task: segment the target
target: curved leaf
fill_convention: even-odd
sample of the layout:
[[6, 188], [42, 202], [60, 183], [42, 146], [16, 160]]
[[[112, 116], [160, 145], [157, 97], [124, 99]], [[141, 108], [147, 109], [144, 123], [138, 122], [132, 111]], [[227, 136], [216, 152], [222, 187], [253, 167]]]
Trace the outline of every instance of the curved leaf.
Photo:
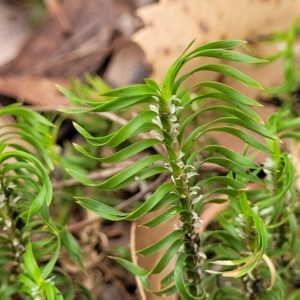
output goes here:
[[257, 164], [256, 164], [251, 160], [233, 151], [226, 147], [217, 145], [211, 145], [205, 147], [198, 151], [202, 153], [206, 151], [210, 153], [217, 153], [236, 163], [240, 165], [248, 168], [251, 169], [251, 168], [256, 169], [258, 168]]
[[173, 206], [166, 211], [160, 215], [159, 215], [153, 219], [139, 226], [144, 227], [152, 228], [162, 224], [168, 221], [173, 218], [181, 212], [184, 211], [182, 210], [184, 209], [179, 206]]
[[174, 278], [175, 284], [179, 293], [183, 296], [185, 300], [205, 300], [206, 298], [206, 294], [201, 287], [198, 287], [201, 292], [201, 296], [194, 296], [191, 294], [187, 285], [188, 281], [183, 278], [184, 271], [185, 267], [185, 263], [187, 256], [187, 254], [180, 254], [177, 260], [174, 271]]
[[252, 173], [249, 172], [242, 167], [237, 163], [231, 160], [225, 158], [219, 157], [208, 157], [201, 162], [201, 164], [208, 162], [216, 164], [224, 167], [236, 174], [241, 176], [253, 182], [260, 183], [262, 183], [261, 179], [260, 179]]
[[115, 175], [111, 177], [105, 181], [100, 183], [95, 183], [86, 176], [75, 170], [67, 169], [67, 172], [73, 177], [82, 183], [89, 186], [93, 186], [100, 187], [104, 189], [112, 189], [119, 185], [125, 181], [135, 175], [139, 181], [139, 172], [150, 165], [156, 162], [163, 161], [167, 158], [161, 155], [152, 155], [152, 156], [144, 158], [121, 171]]
[[177, 80], [174, 84], [175, 86], [179, 86], [185, 79], [197, 72], [204, 71], [211, 71], [219, 73], [230, 77], [235, 79], [240, 82], [255, 88], [263, 89], [263, 88], [260, 84], [244, 73], [240, 71], [235, 68], [225, 65], [219, 64], [208, 64], [194, 69], [190, 72], [184, 75]]
[[[112, 134], [102, 137], [94, 137], [89, 134], [85, 129], [78, 124], [74, 123], [76, 130], [90, 142], [91, 139], [97, 141], [97, 146], [101, 146], [103, 145], [115, 147], [119, 145], [123, 142], [128, 138], [138, 133], [142, 132], [141, 129], [145, 123], [152, 123], [152, 119], [156, 118], [157, 114], [152, 111], [145, 111], [129, 121], [126, 125], [122, 126], [119, 130]], [[152, 128], [158, 128], [154, 126], [153, 126]]]
[[158, 274], [162, 272], [173, 258], [175, 257], [178, 251], [183, 244], [183, 241], [181, 240], [177, 240], [173, 242], [173, 243], [167, 250], [156, 265], [154, 267], [149, 274]]
[[147, 247], [137, 251], [139, 253], [144, 256], [146, 256], [154, 254], [160, 251], [164, 248], [171, 245], [172, 244], [179, 239], [184, 235], [184, 232], [180, 230], [176, 230], [166, 236], [160, 240]]
[[209, 49], [201, 51], [192, 57], [198, 57], [203, 56], [207, 57], [218, 58], [224, 60], [233, 62], [237, 62], [251, 64], [266, 62], [266, 60], [259, 59], [257, 58], [234, 51], [227, 50], [221, 49]]
[[93, 156], [82, 147], [81, 146], [77, 144], [73, 144], [76, 149], [81, 153], [91, 158], [104, 163], [111, 163], [120, 162], [126, 160], [126, 159], [131, 157], [134, 155], [139, 153], [144, 150], [154, 146], [161, 143], [162, 142], [156, 139], [146, 139], [148, 140], [143, 140], [136, 142], [125, 148], [107, 157], [99, 158]]
[[210, 81], [204, 81], [195, 85], [195, 87], [201, 86], [206, 87], [212, 88], [219, 91], [223, 93], [234, 100], [238, 102], [239, 101], [242, 103], [249, 105], [256, 106], [262, 106], [261, 104], [255, 101], [249, 97], [226, 85], [222, 83]]

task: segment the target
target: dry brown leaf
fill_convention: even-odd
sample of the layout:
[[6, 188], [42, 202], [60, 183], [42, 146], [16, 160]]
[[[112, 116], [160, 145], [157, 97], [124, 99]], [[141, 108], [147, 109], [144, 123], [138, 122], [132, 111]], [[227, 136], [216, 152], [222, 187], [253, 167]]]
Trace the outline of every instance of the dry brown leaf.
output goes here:
[[40, 77], [20, 76], [0, 76], [0, 94], [2, 94], [13, 98], [17, 98], [21, 101], [33, 105], [52, 107], [54, 109], [64, 106], [70, 105], [70, 101], [56, 88], [55, 84], [63, 86], [67, 88], [69, 87], [68, 81], [63, 79], [57, 78], [44, 78]]
[[[290, 1], [271, 0], [267, 1], [259, 0], [245, 0], [241, 1], [231, 0], [213, 0], [209, 1], [201, 0], [196, 2], [192, 0], [162, 0], [158, 3], [146, 6], [138, 10], [138, 15], [144, 20], [145, 28], [134, 34], [133, 39], [142, 47], [153, 70], [151, 77], [159, 82], [161, 82], [167, 70], [192, 40], [196, 39], [194, 47], [202, 44], [220, 39], [254, 39], [258, 37], [265, 36], [277, 31], [287, 30], [291, 25], [293, 21], [300, 13], [300, 0]], [[283, 81], [283, 67], [280, 61], [266, 66], [237, 64], [239, 69], [252, 77], [265, 87], [277, 85]], [[196, 73], [186, 81], [186, 85], [190, 86], [202, 80], [219, 80], [254, 98], [258, 97], [263, 91], [247, 87], [230, 78], [221, 77], [216, 73]], [[244, 147], [244, 143], [237, 139], [222, 133], [214, 133], [213, 137], [221, 144], [241, 153]], [[205, 58], [199, 58], [187, 65], [184, 71], [188, 71], [202, 64], [217, 60]], [[274, 111], [273, 107], [256, 108], [262, 119], [266, 121], [270, 113]], [[271, 53], [278, 50], [274, 48], [259, 47], [262, 53]], [[262, 163], [266, 157], [263, 153], [255, 160]], [[258, 136], [254, 135], [261, 140]]]
[[[138, 14], [143, 20], [145, 24], [145, 28], [134, 34], [133, 39], [142, 47], [146, 54], [148, 60], [151, 64], [153, 69], [152, 78], [161, 81], [171, 63], [177, 58], [191, 41], [196, 39], [195, 46], [208, 42], [223, 39], [251, 39], [257, 36], [264, 36], [274, 32], [288, 29], [292, 22], [300, 13], [300, 0], [289, 1], [277, 0], [244, 0], [242, 1], [230, 0], [225, 1], [221, 0], [201, 0], [197, 1], [191, 0], [162, 0], [158, 3], [146, 6], [138, 10]], [[268, 86], [279, 83], [283, 78], [277, 75], [282, 74], [281, 66], [277, 65], [274, 70], [274, 66], [266, 71], [259, 67], [259, 72], [257, 72], [257, 67], [250, 67], [246, 66], [245, 71], [249, 69], [252, 76], [265, 86]], [[190, 65], [190, 69], [202, 62], [197, 60], [194, 65]], [[209, 75], [215, 77], [215, 75]]]

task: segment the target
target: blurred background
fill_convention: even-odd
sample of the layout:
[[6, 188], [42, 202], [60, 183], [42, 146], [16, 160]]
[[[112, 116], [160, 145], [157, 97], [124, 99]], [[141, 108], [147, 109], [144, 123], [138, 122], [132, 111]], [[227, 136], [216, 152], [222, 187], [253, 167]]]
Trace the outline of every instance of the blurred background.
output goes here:
[[[106, 89], [142, 82], [144, 78], [149, 77], [161, 82], [169, 66], [184, 50], [191, 41], [195, 40], [194, 46], [220, 39], [240, 39], [249, 41], [249, 49], [245, 48], [240, 51], [249, 50], [252, 54], [265, 57], [285, 47], [281, 43], [263, 44], [259, 42], [275, 33], [287, 31], [300, 14], [300, 0], [160, 0], [63, 0], [0, 0], [0, 104], [4, 106], [11, 103], [20, 102], [44, 114], [55, 112], [58, 108], [73, 105], [57, 90], [55, 83], [77, 92], [78, 96], [96, 99], [102, 88]], [[85, 260], [86, 273], [81, 271], [62, 254], [60, 261], [63, 268], [76, 280], [81, 282], [91, 290], [95, 298], [105, 300], [138, 299], [144, 292], [137, 292], [137, 286], [134, 278], [119, 266], [114, 265], [106, 258], [106, 254], [113, 252], [125, 257], [130, 256], [129, 246], [138, 244], [146, 234], [135, 227], [131, 229], [129, 223], [96, 222], [97, 218], [76, 206], [70, 196], [78, 193], [95, 194], [95, 191], [83, 191], [60, 170], [53, 179], [56, 190], [56, 206], [63, 200], [67, 203], [62, 213], [54, 206], [53, 212], [62, 223], [68, 226], [80, 243]], [[265, 87], [274, 87], [284, 82], [284, 70], [282, 61], [278, 61], [262, 66], [239, 66], [238, 68], [254, 78]], [[191, 76], [189, 84], [201, 80], [205, 75], [206, 80], [216, 80], [231, 85], [250, 96], [263, 101], [266, 108], [261, 114], [265, 120], [276, 107], [273, 102], [260, 91], [256, 91], [243, 87], [227, 78], [215, 78], [213, 74]], [[72, 157], [71, 142], [78, 141], [70, 120], [65, 119], [60, 128], [57, 141], [66, 160], [65, 165], [79, 163]], [[129, 200], [143, 188], [138, 186], [137, 190], [123, 191], [112, 199], [106, 194], [97, 195], [106, 201], [110, 200], [120, 204], [121, 200]], [[91, 130], [98, 133], [112, 126], [108, 121], [99, 121], [88, 119]], [[234, 150], [241, 151], [243, 145], [222, 136], [213, 136], [222, 144], [229, 146]], [[97, 176], [96, 170], [118, 172], [113, 170], [87, 164], [86, 172], [92, 172], [97, 179], [105, 177]], [[156, 239], [160, 233], [153, 231], [146, 235], [148, 241]], [[187, 68], [192, 68], [207, 61], [200, 59]], [[295, 52], [300, 52], [299, 39], [295, 44]], [[153, 295], [146, 298], [151, 300], [156, 299]]]

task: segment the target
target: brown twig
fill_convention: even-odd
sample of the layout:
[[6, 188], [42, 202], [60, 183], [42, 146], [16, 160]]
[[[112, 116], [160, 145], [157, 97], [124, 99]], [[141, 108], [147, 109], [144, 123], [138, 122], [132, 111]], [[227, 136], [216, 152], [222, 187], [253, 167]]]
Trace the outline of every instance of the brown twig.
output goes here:
[[71, 32], [71, 26], [68, 20], [61, 7], [60, 3], [56, 0], [44, 0], [45, 3], [49, 12], [52, 17], [57, 23], [61, 30], [64, 34], [70, 34]]

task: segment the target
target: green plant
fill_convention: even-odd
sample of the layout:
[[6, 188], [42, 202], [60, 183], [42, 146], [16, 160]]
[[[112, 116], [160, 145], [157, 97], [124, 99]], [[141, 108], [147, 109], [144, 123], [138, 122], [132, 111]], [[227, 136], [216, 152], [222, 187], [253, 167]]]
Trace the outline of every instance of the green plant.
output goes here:
[[[191, 51], [187, 49], [170, 68], [166, 75], [161, 87], [153, 80], [145, 79], [145, 83], [116, 89], [103, 94], [101, 101], [83, 100], [60, 86], [61, 91], [75, 103], [88, 106], [63, 110], [69, 113], [76, 114], [98, 112], [127, 111], [135, 107], [139, 113], [124, 125], [105, 136], [93, 136], [80, 125], [75, 123], [76, 130], [91, 144], [100, 147], [112, 147], [116, 152], [106, 157], [94, 157], [83, 148], [75, 144], [76, 149], [83, 154], [101, 163], [116, 163], [139, 155], [137, 162], [103, 182], [95, 182], [76, 170], [67, 170], [71, 175], [85, 185], [111, 191], [119, 190], [138, 181], [149, 179], [163, 173], [169, 174], [170, 180], [164, 183], [137, 209], [129, 213], [122, 212], [98, 201], [84, 197], [75, 197], [78, 203], [102, 217], [113, 221], [124, 220], [134, 220], [147, 213], [164, 207], [168, 210], [143, 226], [150, 227], [158, 226], [179, 214], [180, 221], [175, 230], [154, 244], [137, 252], [143, 255], [150, 255], [167, 248], [162, 258], [152, 270], [146, 270], [124, 259], [114, 257], [115, 260], [139, 277], [145, 289], [152, 290], [146, 278], [151, 274], [160, 273], [174, 256], [178, 255], [174, 271], [161, 281], [161, 291], [152, 291], [158, 295], [179, 293], [183, 299], [284, 299], [289, 290], [281, 269], [277, 272], [274, 266], [283, 262], [287, 256], [292, 257], [297, 254], [298, 244], [295, 234], [295, 210], [294, 170], [287, 154], [280, 151], [280, 141], [277, 137], [279, 115], [272, 117], [266, 127], [261, 119], [251, 108], [260, 104], [230, 87], [218, 82], [204, 81], [189, 87], [181, 87], [188, 77], [200, 71], [212, 71], [231, 77], [254, 88], [262, 88], [259, 84], [238, 70], [223, 64], [210, 64], [201, 66], [183, 75], [179, 75], [184, 65], [197, 57], [210, 57], [241, 63], [261, 63], [261, 60], [230, 50], [244, 43], [235, 39], [205, 44]], [[198, 234], [201, 227], [201, 215], [205, 206], [211, 203], [220, 203], [226, 201], [221, 195], [226, 195], [230, 207], [219, 217], [217, 229]], [[245, 149], [242, 155], [217, 144], [202, 145], [200, 139], [211, 132], [220, 132], [234, 136], [245, 143]], [[201, 177], [202, 167], [208, 163], [228, 169], [228, 176]], [[268, 163], [261, 167], [252, 161], [255, 154], [249, 152], [250, 148], [265, 152], [271, 157]], [[205, 121], [188, 133], [188, 128], [192, 121], [201, 115]], [[189, 109], [194, 102], [207, 104], [198, 111], [191, 113]], [[217, 113], [218, 117], [208, 122], [204, 115], [209, 112]], [[156, 153], [139, 158], [148, 148], [154, 148]], [[257, 140], [252, 133], [265, 137], [268, 145]], [[155, 136], [148, 137], [138, 138], [139, 134], [151, 131]], [[266, 180], [260, 179], [259, 174], [263, 169], [268, 176]], [[250, 183], [258, 184], [256, 189], [248, 189]], [[217, 99], [220, 104], [211, 104], [210, 99]], [[201, 90], [191, 95], [194, 89]]]
[[[54, 145], [56, 133], [56, 127], [42, 116], [34, 112], [16, 105], [12, 105], [0, 109], [0, 117], [7, 116], [15, 119], [1, 126], [0, 139], [1, 143], [0, 152], [0, 220], [1, 227], [0, 234], [0, 299], [73, 299], [76, 286], [65, 272], [56, 265], [62, 245], [66, 248], [69, 255], [80, 265], [80, 250], [73, 236], [62, 226], [53, 220], [50, 216], [49, 208], [52, 198], [52, 186], [49, 175], [53, 169], [57, 155]], [[88, 294], [84, 289], [83, 293]]]

